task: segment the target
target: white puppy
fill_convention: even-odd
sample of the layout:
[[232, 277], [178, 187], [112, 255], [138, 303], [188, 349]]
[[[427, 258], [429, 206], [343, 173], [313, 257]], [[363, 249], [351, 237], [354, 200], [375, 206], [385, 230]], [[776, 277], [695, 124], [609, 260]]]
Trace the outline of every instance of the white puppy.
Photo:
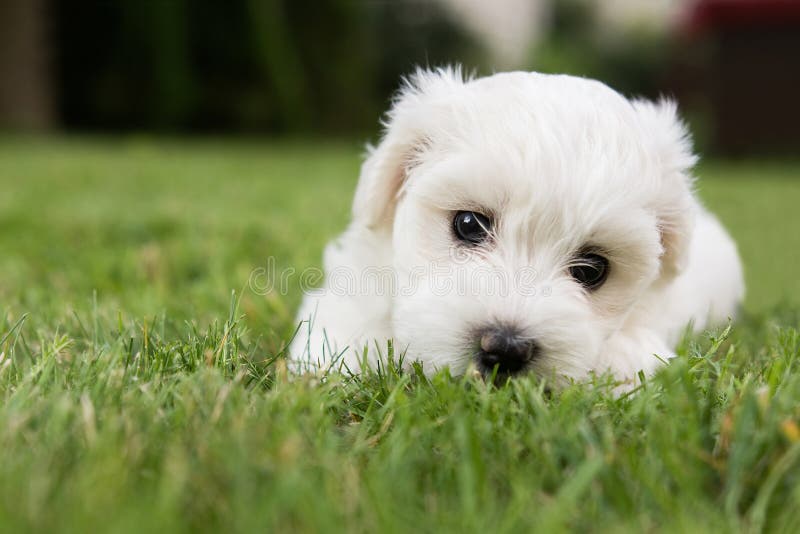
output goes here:
[[325, 249], [325, 286], [307, 295], [298, 316], [303, 323], [290, 348], [293, 369], [328, 368], [336, 362], [356, 371], [364, 361], [373, 366], [386, 352], [388, 338], [406, 363], [420, 361], [428, 374], [447, 366], [453, 374], [463, 374], [472, 362], [482, 373], [506, 376], [527, 371], [555, 377], [585, 378], [590, 372], [612, 372], [617, 379], [632, 381], [640, 370], [649, 373], [674, 354], [672, 349], [690, 323], [696, 331], [733, 316], [744, 292], [741, 265], [734, 242], [693, 193], [690, 169], [696, 161], [687, 132], [671, 102], [630, 101], [601, 83], [575, 77], [516, 72], [465, 81], [457, 69], [416, 72], [399, 93], [386, 120], [384, 137], [364, 163], [353, 203], [352, 222], [345, 233]]

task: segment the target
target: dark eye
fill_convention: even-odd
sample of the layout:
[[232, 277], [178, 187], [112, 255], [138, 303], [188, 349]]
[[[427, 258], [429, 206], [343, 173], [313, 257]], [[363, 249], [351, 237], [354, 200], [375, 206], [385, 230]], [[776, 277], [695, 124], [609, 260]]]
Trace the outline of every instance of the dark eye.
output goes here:
[[491, 227], [491, 220], [486, 216], [477, 212], [465, 211], [456, 212], [453, 222], [454, 231], [458, 239], [473, 244], [477, 244], [485, 240]]
[[570, 275], [587, 289], [594, 290], [600, 287], [607, 279], [609, 268], [609, 263], [608, 259], [600, 255], [593, 253], [582, 253], [574, 262], [569, 269]]

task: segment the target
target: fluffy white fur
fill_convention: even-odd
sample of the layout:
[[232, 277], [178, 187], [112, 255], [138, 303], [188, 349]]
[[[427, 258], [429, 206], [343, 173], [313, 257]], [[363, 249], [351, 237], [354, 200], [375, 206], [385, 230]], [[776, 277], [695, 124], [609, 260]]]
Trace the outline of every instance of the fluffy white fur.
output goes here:
[[[427, 373], [447, 366], [453, 374], [463, 374], [475, 357], [475, 330], [497, 321], [513, 325], [542, 347], [529, 369], [544, 375], [582, 379], [592, 372], [611, 371], [619, 380], [634, 380], [640, 369], [648, 374], [673, 355], [674, 345], [690, 323], [696, 331], [732, 318], [744, 292], [741, 263], [733, 240], [694, 195], [690, 170], [696, 160], [686, 130], [672, 102], [630, 101], [598, 81], [568, 76], [516, 72], [465, 81], [457, 69], [417, 72], [402, 88], [385, 120], [385, 135], [364, 162], [355, 196], [350, 227], [325, 250], [326, 281], [322, 288], [307, 295], [298, 316], [303, 323], [289, 350], [294, 369], [327, 368], [337, 361], [356, 371], [364, 359], [374, 366], [392, 338], [396, 354], [405, 353], [405, 362], [420, 361]], [[588, 292], [569, 276], [568, 264], [586, 244], [604, 250], [611, 264], [608, 281], [595, 292]], [[459, 209], [491, 214], [495, 222], [490, 244], [465, 248], [454, 236], [451, 220]]]

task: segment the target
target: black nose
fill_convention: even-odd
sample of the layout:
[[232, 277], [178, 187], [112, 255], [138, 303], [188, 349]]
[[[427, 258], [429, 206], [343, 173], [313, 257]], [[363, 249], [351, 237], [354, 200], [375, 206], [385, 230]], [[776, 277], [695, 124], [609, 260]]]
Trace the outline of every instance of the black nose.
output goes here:
[[529, 338], [522, 336], [518, 330], [508, 326], [495, 326], [482, 331], [480, 339], [480, 349], [478, 353], [478, 362], [482, 372], [489, 374], [493, 373], [496, 367], [498, 376], [509, 376], [517, 373], [525, 369], [535, 356], [538, 350], [536, 343]]

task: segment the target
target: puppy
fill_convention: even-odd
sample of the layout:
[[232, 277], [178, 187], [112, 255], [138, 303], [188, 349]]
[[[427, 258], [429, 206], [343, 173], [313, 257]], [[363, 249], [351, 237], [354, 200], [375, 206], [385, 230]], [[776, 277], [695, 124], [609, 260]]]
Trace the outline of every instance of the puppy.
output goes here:
[[742, 268], [734, 241], [695, 197], [690, 170], [696, 161], [688, 134], [671, 101], [628, 100], [600, 82], [570, 76], [515, 72], [464, 81], [458, 69], [441, 69], [412, 75], [394, 100], [380, 145], [370, 151], [361, 171], [348, 230], [328, 246], [324, 254], [325, 280], [323, 287], [307, 294], [299, 313], [300, 328], [289, 350], [294, 370], [341, 368], [357, 370], [385, 359], [388, 339], [407, 364], [418, 360], [427, 374], [446, 367], [456, 376], [474, 365], [483, 375], [508, 376], [531, 371], [558, 380], [586, 378], [591, 373], [611, 372], [618, 380], [632, 384], [639, 372], [650, 373], [673, 355], [673, 348], [689, 325], [696, 331], [732, 318], [744, 294]]

